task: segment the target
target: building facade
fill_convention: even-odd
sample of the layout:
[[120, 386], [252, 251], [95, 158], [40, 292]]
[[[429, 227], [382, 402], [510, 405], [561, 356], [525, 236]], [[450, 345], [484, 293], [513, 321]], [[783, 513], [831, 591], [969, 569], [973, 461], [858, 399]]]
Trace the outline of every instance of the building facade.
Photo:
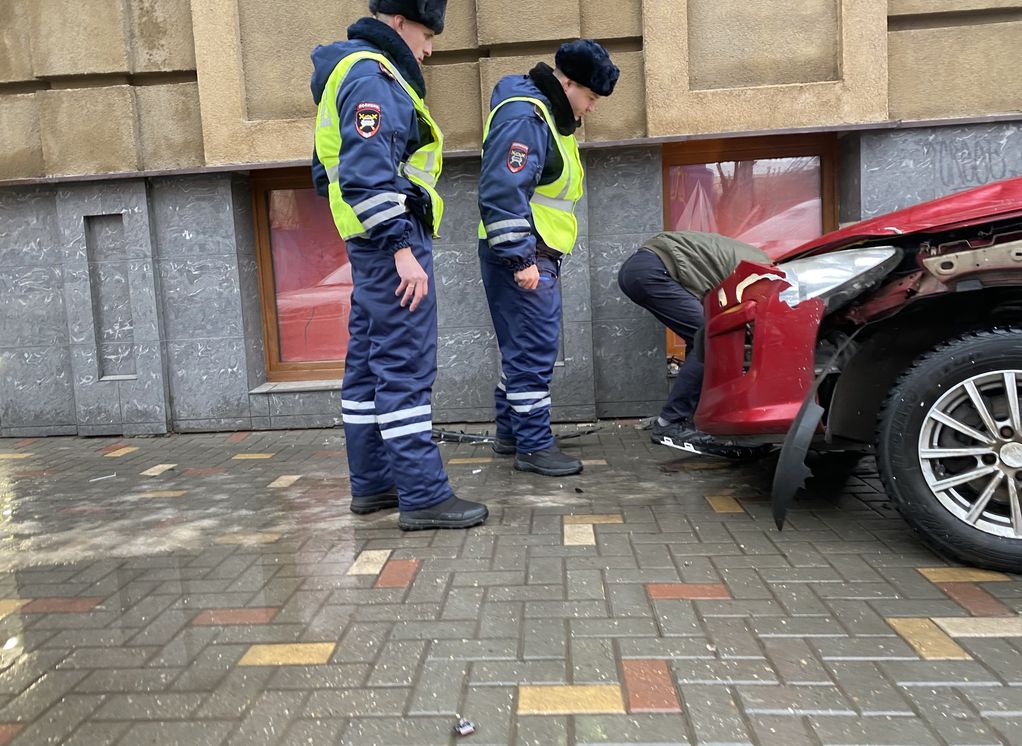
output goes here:
[[[338, 425], [350, 272], [326, 205], [312, 191], [306, 165], [313, 137], [308, 54], [315, 44], [335, 40], [366, 9], [363, 0], [7, 0], [0, 5], [0, 436], [97, 435]], [[616, 91], [587, 119], [581, 137], [587, 179], [578, 246], [565, 264], [562, 350], [553, 385], [554, 419], [578, 421], [654, 413], [667, 392], [667, 357], [683, 351], [650, 316], [623, 297], [615, 284], [619, 264], [649, 235], [664, 228], [714, 230], [760, 245], [798, 244], [838, 225], [994, 180], [1022, 175], [1022, 81], [1012, 64], [1022, 43], [1022, 0], [602, 0], [501, 3], [494, 0], [449, 0], [447, 26], [426, 69], [428, 98], [450, 146], [441, 187], [448, 205], [441, 237], [435, 246], [441, 353], [433, 406], [437, 422], [489, 421], [498, 357], [476, 260], [476, 180], [485, 101], [498, 78], [550, 59], [561, 40], [588, 35], [606, 44], [623, 73]]]

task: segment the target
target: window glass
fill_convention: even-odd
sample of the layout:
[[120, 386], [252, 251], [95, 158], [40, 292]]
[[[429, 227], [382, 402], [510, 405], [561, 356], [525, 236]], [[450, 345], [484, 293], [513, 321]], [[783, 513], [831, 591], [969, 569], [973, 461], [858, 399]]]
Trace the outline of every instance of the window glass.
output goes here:
[[290, 363], [299, 362], [343, 361], [347, 350], [352, 275], [345, 244], [338, 234], [325, 201], [310, 189], [275, 189], [268, 192], [269, 233], [280, 362]]
[[692, 230], [723, 234], [756, 246], [773, 255], [811, 240], [823, 233], [823, 201], [820, 157], [815, 156], [775, 158], [671, 166], [668, 171], [668, 230]]

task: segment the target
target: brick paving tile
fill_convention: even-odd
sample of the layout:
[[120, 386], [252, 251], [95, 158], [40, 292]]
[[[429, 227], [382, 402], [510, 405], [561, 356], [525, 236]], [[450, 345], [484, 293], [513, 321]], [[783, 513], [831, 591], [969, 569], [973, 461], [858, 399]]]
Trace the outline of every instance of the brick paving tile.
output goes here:
[[327, 662], [334, 651], [335, 645], [330, 642], [320, 644], [263, 644], [253, 645], [237, 664], [241, 666], [268, 666], [321, 664]]
[[941, 582], [936, 584], [947, 596], [959, 604], [972, 615], [979, 617], [1015, 616], [1016, 612], [1001, 602], [986, 590], [971, 582]]
[[241, 609], [208, 609], [202, 612], [192, 620], [191, 624], [198, 626], [210, 626], [264, 624], [270, 623], [279, 612], [279, 608], [243, 608]]
[[974, 582], [1006, 582], [1012, 579], [1003, 573], [973, 568], [943, 567], [937, 568], [919, 568], [918, 572], [933, 583]]
[[624, 713], [625, 709], [620, 686], [615, 685], [545, 686], [521, 685], [518, 692], [518, 713], [525, 715], [548, 715], [610, 713]]
[[390, 560], [382, 569], [374, 585], [375, 588], [406, 588], [411, 584], [423, 563], [419, 560]]
[[36, 598], [21, 607], [18, 613], [25, 614], [74, 613], [82, 613], [90, 611], [106, 600], [102, 597], [64, 598], [55, 597], [53, 598]]
[[721, 584], [674, 583], [653, 583], [645, 585], [650, 599], [657, 600], [694, 600], [717, 599], [730, 599], [731, 595], [727, 587]]
[[[32, 538], [0, 551], [0, 746], [8, 725], [21, 729], [12, 743], [125, 744], [451, 744], [455, 712], [477, 721], [476, 744], [716, 743], [1018, 744], [1022, 725], [1022, 578], [947, 565], [923, 547], [881, 494], [871, 458], [842, 487], [798, 498], [783, 533], [774, 528], [769, 500], [771, 464], [732, 465], [676, 455], [626, 424], [603, 423], [603, 431], [571, 443], [589, 468], [569, 483], [519, 474], [484, 446], [441, 444], [456, 489], [487, 500], [492, 515], [486, 525], [467, 531], [402, 533], [393, 512], [351, 515], [342, 429], [99, 439], [44, 438], [0, 448], [0, 454], [31, 457], [0, 465], [0, 478], [8, 477], [10, 535]], [[112, 462], [105, 455], [131, 448]]]
[[632, 713], [646, 712], [650, 713], [667, 712], [680, 712], [681, 710], [673, 679], [666, 663], [661, 660], [624, 660], [621, 664], [628, 701], [628, 711]]
[[24, 726], [20, 724], [0, 724], [0, 746], [5, 746], [13, 741], [14, 738], [23, 730]]
[[908, 618], [893, 618], [888, 620], [892, 627], [896, 631], [910, 644], [920, 657], [929, 660], [971, 660], [971, 656], [932, 621], [928, 619]]
[[978, 617], [950, 617], [946, 618], [934, 618], [934, 622], [949, 635], [956, 638], [963, 637], [1022, 637], [1022, 617], [1005, 618], [1001, 617], [984, 618]]

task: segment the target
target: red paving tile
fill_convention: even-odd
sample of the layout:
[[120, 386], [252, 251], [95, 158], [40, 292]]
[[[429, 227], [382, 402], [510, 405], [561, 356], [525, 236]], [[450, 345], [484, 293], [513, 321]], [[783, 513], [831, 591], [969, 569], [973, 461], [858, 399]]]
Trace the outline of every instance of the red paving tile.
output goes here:
[[37, 598], [31, 601], [20, 609], [19, 613], [23, 614], [46, 613], [84, 613], [92, 610], [103, 601], [104, 597], [52, 597], [50, 598]]
[[623, 660], [622, 666], [628, 701], [628, 711], [632, 713], [674, 713], [681, 712], [681, 707], [670, 671], [665, 660]]
[[655, 600], [708, 600], [731, 599], [731, 595], [728, 589], [722, 584], [697, 584], [675, 583], [663, 583], [659, 584], [646, 584], [647, 593], [650, 599]]
[[24, 471], [19, 471], [14, 473], [15, 478], [35, 478], [48, 476], [50, 472], [43, 470], [28, 470]]
[[346, 450], [323, 450], [312, 453], [314, 458], [340, 458], [346, 455]]
[[200, 468], [189, 468], [184, 471], [184, 476], [211, 476], [226, 473], [225, 469], [221, 467], [204, 467]]
[[374, 587], [379, 588], [404, 588], [409, 586], [414, 579], [421, 565], [421, 560], [390, 560], [380, 573]]
[[126, 443], [122, 442], [123, 443], [112, 444], [99, 449], [102, 454], [111, 453], [121, 449], [130, 446]]
[[211, 609], [203, 611], [192, 621], [192, 625], [203, 626], [242, 625], [256, 625], [270, 623], [279, 611], [277, 607], [271, 608], [246, 608], [224, 609]]
[[24, 448], [34, 443], [39, 439], [33, 438], [26, 438], [20, 440], [15, 443], [15, 448]]
[[238, 432], [230, 435], [225, 439], [229, 443], [239, 443], [243, 441], [249, 437], [250, 433], [248, 432]]
[[77, 515], [80, 514], [99, 514], [108, 512], [108, 509], [103, 507], [85, 505], [87, 506], [76, 506], [65, 508], [59, 511], [59, 514]]
[[1016, 616], [1015, 612], [993, 596], [986, 590], [973, 583], [965, 582], [946, 582], [935, 584], [953, 600], [964, 608], [973, 616], [992, 617], [1005, 617]]
[[5, 746], [13, 741], [14, 738], [23, 730], [24, 726], [19, 724], [0, 724], [0, 746]]

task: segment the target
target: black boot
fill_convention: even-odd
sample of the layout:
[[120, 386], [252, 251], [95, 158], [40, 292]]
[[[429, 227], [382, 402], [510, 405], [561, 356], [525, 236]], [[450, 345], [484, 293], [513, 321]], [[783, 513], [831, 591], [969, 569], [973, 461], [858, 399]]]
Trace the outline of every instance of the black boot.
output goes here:
[[397, 508], [399, 503], [397, 491], [393, 489], [392, 490], [374, 495], [366, 496], [352, 497], [350, 507], [351, 512], [360, 515], [373, 513], [382, 510]]
[[530, 453], [517, 453], [514, 463], [514, 469], [521, 471], [533, 472], [546, 476], [565, 476], [577, 474], [583, 471], [583, 466], [580, 460], [565, 454], [559, 450], [555, 445], [547, 449]]
[[514, 455], [517, 449], [516, 444], [514, 439], [504, 439], [499, 437], [495, 439], [492, 448], [493, 452], [498, 455]]
[[404, 531], [425, 529], [456, 528], [467, 528], [484, 523], [488, 516], [488, 510], [486, 506], [480, 503], [463, 500], [452, 495], [444, 501], [436, 505], [423, 509], [411, 511], [401, 511], [399, 517], [399, 527]]

